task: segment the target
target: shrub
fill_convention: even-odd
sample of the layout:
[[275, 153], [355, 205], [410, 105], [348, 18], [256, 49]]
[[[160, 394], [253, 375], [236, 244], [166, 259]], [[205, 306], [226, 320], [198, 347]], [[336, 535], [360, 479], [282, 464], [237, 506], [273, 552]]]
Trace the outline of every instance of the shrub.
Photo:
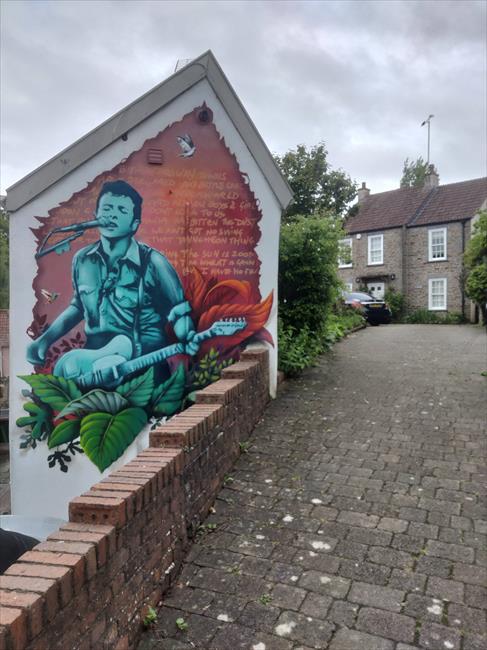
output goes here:
[[397, 291], [390, 287], [385, 294], [385, 301], [388, 305], [391, 311], [392, 315], [392, 320], [396, 322], [402, 321], [405, 311], [405, 300], [404, 296], [401, 292]]
[[324, 351], [325, 347], [320, 338], [306, 327], [304, 327], [298, 331], [291, 326], [285, 326], [281, 318], [279, 318], [278, 325], [278, 337], [279, 341], [278, 356], [278, 366], [288, 377], [296, 377], [306, 368], [313, 365], [318, 355]]
[[406, 317], [405, 322], [412, 324], [459, 324], [465, 322], [464, 316], [459, 312], [444, 313], [446, 314], [433, 312], [423, 308], [424, 309], [418, 309], [412, 312]]
[[291, 327], [296, 332], [301, 332], [305, 328], [312, 332], [320, 331], [339, 293], [340, 284], [337, 273], [337, 264], [339, 241], [343, 234], [340, 223], [336, 218], [324, 214], [312, 216], [297, 216], [293, 221], [282, 226], [280, 244], [279, 280], [280, 314], [284, 329]]

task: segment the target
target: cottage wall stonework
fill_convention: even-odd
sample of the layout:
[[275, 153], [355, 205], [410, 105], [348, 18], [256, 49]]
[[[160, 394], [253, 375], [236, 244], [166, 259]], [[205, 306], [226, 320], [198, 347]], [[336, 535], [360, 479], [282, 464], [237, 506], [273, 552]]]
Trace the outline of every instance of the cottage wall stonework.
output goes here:
[[[462, 231], [464, 227], [461, 222], [454, 222], [444, 225], [440, 224], [426, 227], [409, 228], [407, 234], [406, 261], [406, 297], [409, 309], [428, 308], [428, 279], [447, 278], [447, 312], [462, 312], [462, 288], [461, 284], [463, 265]], [[433, 228], [447, 227], [447, 260], [432, 262], [428, 261], [428, 231]], [[469, 237], [469, 225], [465, 224], [465, 243]]]
[[[401, 227], [369, 233], [362, 233], [358, 239], [356, 234], [350, 235], [352, 242], [352, 267], [339, 269], [339, 278], [346, 283], [351, 283], [354, 291], [367, 284], [367, 281], [372, 281], [380, 276], [386, 276], [395, 275], [395, 279], [385, 278], [381, 280], [385, 283], [385, 290], [391, 288], [403, 292], [402, 255], [402, 241], [403, 235]], [[383, 265], [368, 265], [368, 235], [378, 235], [383, 234]], [[357, 278], [362, 278], [358, 282]]]

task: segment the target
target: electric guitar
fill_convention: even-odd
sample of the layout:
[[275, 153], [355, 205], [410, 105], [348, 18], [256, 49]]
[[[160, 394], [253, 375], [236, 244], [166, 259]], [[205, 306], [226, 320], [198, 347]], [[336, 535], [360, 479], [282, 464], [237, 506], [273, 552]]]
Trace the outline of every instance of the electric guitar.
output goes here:
[[[117, 335], [105, 346], [96, 350], [79, 349], [65, 353], [57, 362], [53, 371], [54, 375], [73, 380], [82, 390], [97, 387], [112, 389], [119, 385], [128, 375], [163, 361], [172, 355], [185, 353], [185, 343], [176, 343], [133, 359], [134, 346], [130, 338], [124, 335]], [[195, 343], [199, 345], [205, 340], [218, 336], [229, 336], [244, 329], [247, 324], [245, 317], [236, 319], [216, 321], [209, 329], [202, 332], [196, 333], [190, 343]]]

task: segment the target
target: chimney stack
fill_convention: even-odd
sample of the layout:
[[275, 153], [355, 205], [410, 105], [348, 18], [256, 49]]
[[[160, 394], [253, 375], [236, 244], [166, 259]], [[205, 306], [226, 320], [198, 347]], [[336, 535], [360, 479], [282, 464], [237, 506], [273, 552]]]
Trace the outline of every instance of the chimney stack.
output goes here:
[[358, 199], [358, 203], [361, 204], [370, 194], [370, 189], [367, 188], [365, 182], [362, 182], [362, 187], [357, 191]]
[[428, 165], [428, 170], [425, 176], [424, 189], [432, 189], [439, 186], [439, 176], [433, 164]]

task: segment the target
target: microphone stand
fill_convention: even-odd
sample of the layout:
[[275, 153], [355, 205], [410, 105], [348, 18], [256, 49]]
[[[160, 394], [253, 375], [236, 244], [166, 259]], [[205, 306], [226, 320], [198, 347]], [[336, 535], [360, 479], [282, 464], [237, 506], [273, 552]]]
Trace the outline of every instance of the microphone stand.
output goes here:
[[63, 245], [68, 244], [84, 234], [84, 231], [76, 232], [70, 236], [66, 237], [48, 248], [45, 248], [50, 237], [58, 232], [62, 231], [59, 227], [49, 232], [42, 242], [40, 246], [39, 251], [35, 254], [35, 258], [38, 259], [52, 252], [56, 251], [59, 247]]

